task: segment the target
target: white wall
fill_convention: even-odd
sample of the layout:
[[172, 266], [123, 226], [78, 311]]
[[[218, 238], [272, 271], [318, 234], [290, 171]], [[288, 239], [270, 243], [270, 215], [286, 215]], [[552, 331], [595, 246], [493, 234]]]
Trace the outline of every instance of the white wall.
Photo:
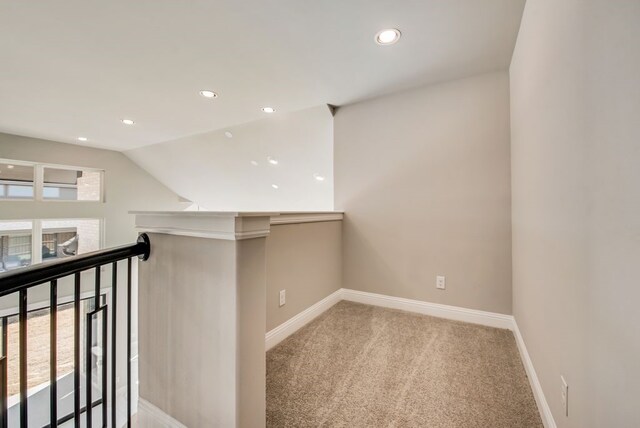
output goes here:
[[[209, 210], [224, 211], [298, 211], [329, 210], [333, 209], [333, 173], [332, 168], [333, 146], [333, 119], [327, 106], [322, 106], [287, 114], [275, 113], [260, 121], [128, 151], [124, 153], [178, 194]], [[277, 160], [279, 165], [273, 165], [267, 162], [269, 155]], [[325, 181], [315, 180], [314, 174], [321, 174]], [[231, 131], [233, 138], [225, 137], [225, 131]], [[280, 188], [271, 188], [274, 183]]]
[[[640, 150], [640, 48], [640, 2], [623, 0], [565, 0], [528, 0], [510, 70], [511, 99], [513, 260], [513, 301], [514, 313], [558, 427], [640, 427], [640, 310]], [[560, 375], [565, 377], [569, 385], [569, 417], [564, 416], [560, 394]]]
[[[509, 127], [509, 84], [506, 72], [497, 72], [400, 93], [340, 108], [335, 115], [335, 187], [336, 208], [345, 211], [343, 230], [343, 286], [347, 288], [507, 314], [511, 314], [511, 247]], [[436, 290], [436, 275], [446, 275], [447, 290]]]

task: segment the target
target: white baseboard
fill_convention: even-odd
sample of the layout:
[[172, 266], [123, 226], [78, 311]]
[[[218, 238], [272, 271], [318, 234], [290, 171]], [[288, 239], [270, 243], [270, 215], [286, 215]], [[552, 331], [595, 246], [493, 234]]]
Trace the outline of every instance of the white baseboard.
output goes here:
[[340, 301], [341, 299], [342, 290], [340, 289], [290, 319], [284, 323], [273, 329], [266, 334], [266, 350], [270, 349], [314, 319]]
[[545, 428], [556, 428], [556, 425], [516, 322], [513, 316], [502, 314], [459, 307], [396, 297], [343, 288], [339, 290], [272, 330], [266, 334], [266, 350], [270, 349], [340, 301], [344, 300], [376, 306], [400, 310], [498, 328], [507, 329], [513, 332], [533, 393], [543, 424]]
[[514, 318], [513, 323], [513, 331], [518, 349], [530, 383], [532, 390], [543, 424], [545, 428], [556, 428], [556, 424], [549, 406], [546, 399], [532, 362], [529, 355], [522, 336], [519, 330], [517, 323]]
[[342, 289], [342, 299], [355, 302], [388, 308], [401, 310], [448, 319], [483, 325], [491, 327], [513, 330], [513, 317], [509, 315], [464, 308], [409, 299], [378, 294], [348, 289]]
[[[145, 400], [139, 397], [138, 404], [138, 410], [137, 414], [138, 420], [138, 427], [171, 428], [187, 428], [185, 425], [163, 412], [162, 410]], [[142, 417], [145, 421], [140, 421]]]

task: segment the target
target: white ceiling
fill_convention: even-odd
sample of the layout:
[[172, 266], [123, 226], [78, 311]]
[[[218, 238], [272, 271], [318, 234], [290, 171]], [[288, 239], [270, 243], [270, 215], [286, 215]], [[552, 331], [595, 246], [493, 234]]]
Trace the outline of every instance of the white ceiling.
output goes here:
[[[83, 0], [4, 1], [0, 3], [0, 131], [73, 143], [79, 135], [90, 138], [86, 145], [125, 150], [245, 123], [264, 118], [261, 106], [273, 106], [278, 110], [275, 114], [295, 111], [323, 104], [342, 105], [406, 88], [508, 68], [525, 0], [236, 0], [232, 1], [112, 0], [97, 2]], [[398, 27], [404, 35], [398, 44], [382, 47], [374, 44], [374, 35], [379, 29]], [[197, 94], [200, 89], [212, 89], [221, 95], [215, 100], [206, 100]], [[120, 124], [122, 117], [136, 120], [134, 127]]]

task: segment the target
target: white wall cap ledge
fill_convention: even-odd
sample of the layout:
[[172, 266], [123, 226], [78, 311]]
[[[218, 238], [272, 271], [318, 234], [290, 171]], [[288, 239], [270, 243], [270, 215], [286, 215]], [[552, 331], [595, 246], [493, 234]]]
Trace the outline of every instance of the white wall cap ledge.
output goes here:
[[269, 234], [271, 213], [208, 212], [201, 211], [195, 212], [188, 211], [168, 212], [152, 212], [134, 211], [130, 214], [135, 214], [135, 225], [137, 230], [141, 232], [159, 233], [164, 234], [227, 240], [241, 240], [254, 238], [265, 237]]
[[337, 221], [342, 221], [345, 213], [342, 212], [329, 211], [331, 212], [282, 212], [277, 215], [271, 217], [271, 225], [287, 224], [306, 223], [314, 222]]
[[144, 232], [228, 240], [239, 240], [256, 238], [268, 236], [271, 224], [288, 224], [342, 220], [344, 214], [340, 212], [251, 212], [197, 211], [130, 211], [135, 217], [135, 227], [140, 232]]

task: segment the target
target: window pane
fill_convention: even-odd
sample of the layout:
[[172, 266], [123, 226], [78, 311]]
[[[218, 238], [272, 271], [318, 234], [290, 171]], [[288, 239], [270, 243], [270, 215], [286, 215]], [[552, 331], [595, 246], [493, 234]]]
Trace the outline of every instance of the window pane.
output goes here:
[[32, 257], [31, 245], [32, 241], [32, 232], [31, 234], [32, 224], [28, 221], [2, 221], [0, 224], [0, 272], [14, 269], [30, 265]]
[[101, 191], [102, 171], [93, 171], [75, 170], [52, 168], [44, 168], [44, 179], [43, 198], [51, 200], [101, 201]]
[[32, 199], [34, 194], [34, 170], [33, 166], [18, 165], [7, 163], [0, 163], [0, 199]]
[[45, 261], [52, 259], [67, 257], [94, 251], [100, 249], [100, 221], [97, 219], [73, 219], [71, 220], [42, 220], [42, 227], [43, 232], [42, 239], [42, 260]]

